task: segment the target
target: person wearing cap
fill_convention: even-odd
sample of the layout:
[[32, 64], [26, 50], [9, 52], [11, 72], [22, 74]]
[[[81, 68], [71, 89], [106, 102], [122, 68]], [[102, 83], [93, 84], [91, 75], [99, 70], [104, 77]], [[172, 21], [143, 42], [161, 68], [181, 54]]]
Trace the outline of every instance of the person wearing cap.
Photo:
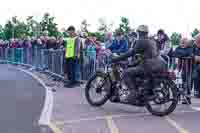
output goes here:
[[118, 31], [116, 34], [116, 36], [112, 43], [110, 47], [107, 48], [110, 49], [112, 53], [114, 53], [119, 54], [119, 55], [128, 51], [128, 42], [125, 38], [122, 32]]
[[200, 98], [200, 34], [199, 34], [194, 38], [195, 40], [195, 45], [193, 53], [195, 58], [194, 59], [195, 63], [194, 65], [194, 69], [192, 77], [193, 77], [194, 83], [195, 97]]
[[80, 38], [76, 35], [75, 31], [75, 27], [74, 26], [70, 26], [67, 30], [69, 34], [69, 36], [66, 40], [65, 49], [65, 66], [65, 77], [68, 77], [69, 82], [67, 83], [69, 84], [65, 84], [65, 87], [73, 87], [73, 86], [78, 84], [79, 83], [78, 81], [80, 77], [80, 67], [79, 63], [80, 57], [80, 47], [81, 43]]
[[[123, 79], [128, 88], [129, 90], [130, 88], [130, 93], [125, 101], [126, 102], [132, 101], [134, 99], [138, 97], [136, 93], [135, 94], [136, 84], [135, 85], [136, 81], [135, 82], [136, 77], [144, 74], [146, 75], [150, 75], [154, 72], [161, 72], [167, 70], [166, 65], [162, 58], [160, 57], [157, 49], [156, 42], [148, 38], [149, 29], [148, 26], [144, 25], [140, 25], [137, 30], [138, 36], [138, 40], [137, 40], [134, 48], [130, 50], [126, 53], [118, 57], [114, 57], [111, 62], [115, 63], [128, 58], [132, 56], [133, 57], [137, 56], [133, 66], [125, 70], [123, 75]], [[147, 97], [147, 99], [151, 99], [155, 96], [153, 96], [152, 90], [150, 87], [146, 87], [150, 89], [145, 89], [145, 94]], [[151, 83], [148, 83], [149, 86], [151, 86]], [[116, 97], [113, 98], [116, 99]]]

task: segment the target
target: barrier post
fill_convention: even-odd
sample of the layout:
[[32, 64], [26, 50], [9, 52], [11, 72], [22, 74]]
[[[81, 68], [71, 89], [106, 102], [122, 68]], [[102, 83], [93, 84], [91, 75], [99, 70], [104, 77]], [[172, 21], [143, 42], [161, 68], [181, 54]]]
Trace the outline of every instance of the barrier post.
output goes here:
[[51, 72], [56, 73], [55, 68], [55, 64], [56, 66], [55, 61], [55, 54], [56, 56], [55, 52], [57, 51], [53, 50], [52, 50], [51, 63], [52, 68], [51, 66], [52, 69]]
[[11, 48], [12, 53], [11, 54], [11, 62], [15, 64], [15, 48]]
[[64, 76], [64, 51], [62, 49], [61, 52], [60, 58], [61, 66], [60, 64], [61, 71], [60, 75]]
[[5, 58], [7, 64], [8, 62], [8, 48], [5, 48]]

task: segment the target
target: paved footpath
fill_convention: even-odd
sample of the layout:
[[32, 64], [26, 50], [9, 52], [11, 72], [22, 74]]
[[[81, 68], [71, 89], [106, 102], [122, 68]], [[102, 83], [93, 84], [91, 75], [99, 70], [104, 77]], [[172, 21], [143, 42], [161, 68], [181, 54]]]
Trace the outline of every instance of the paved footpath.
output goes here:
[[200, 125], [199, 127], [200, 119], [200, 100], [194, 99], [193, 100], [194, 105], [190, 106], [184, 105], [179, 105], [173, 114], [166, 117], [156, 117], [151, 115], [146, 112], [144, 108], [139, 108], [132, 106], [108, 103], [103, 106], [99, 108], [94, 108], [88, 105], [85, 100], [84, 93], [84, 89], [80, 87], [74, 88], [64, 88], [62, 83], [55, 87], [58, 89], [54, 95], [54, 106], [51, 124], [53, 128], [55, 133], [200, 133]]
[[39, 127], [38, 126], [38, 121], [41, 114], [41, 110], [42, 110], [45, 98], [45, 89], [35, 80], [30, 76], [24, 73], [19, 71], [14, 68], [9, 66], [10, 65], [1, 64], [0, 67], [0, 87], [1, 85], [0, 102], [1, 107], [0, 110], [0, 132], [3, 133], [39, 133], [40, 131]]

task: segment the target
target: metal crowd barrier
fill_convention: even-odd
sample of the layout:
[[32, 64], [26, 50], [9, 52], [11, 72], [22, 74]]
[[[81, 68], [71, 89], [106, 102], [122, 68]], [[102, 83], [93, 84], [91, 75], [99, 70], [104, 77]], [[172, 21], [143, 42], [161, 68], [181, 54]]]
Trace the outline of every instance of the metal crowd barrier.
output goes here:
[[184, 87], [184, 88], [183, 92], [184, 90], [185, 95], [190, 96], [192, 95], [190, 94], [194, 94], [196, 93], [194, 88], [193, 87], [193, 82], [192, 77], [194, 66], [193, 58], [191, 57], [174, 58], [167, 57], [168, 67], [168, 69], [172, 71], [181, 72], [181, 76], [183, 83], [182, 83]]
[[[7, 63], [18, 65], [22, 65], [27, 66], [33, 69], [37, 70], [41, 72], [46, 72], [50, 74], [63, 80], [64, 80], [64, 59], [65, 61], [64, 55], [65, 51], [62, 49], [52, 50], [37, 48], [38, 47], [34, 48], [0, 48], [0, 61]], [[80, 75], [81, 79], [79, 80], [88, 80], [95, 72], [97, 68], [96, 65], [97, 62], [101, 62], [102, 60], [101, 61], [97, 61], [96, 58], [87, 57], [85, 53], [86, 52], [82, 52], [80, 60], [81, 70], [76, 71], [80, 71]]]

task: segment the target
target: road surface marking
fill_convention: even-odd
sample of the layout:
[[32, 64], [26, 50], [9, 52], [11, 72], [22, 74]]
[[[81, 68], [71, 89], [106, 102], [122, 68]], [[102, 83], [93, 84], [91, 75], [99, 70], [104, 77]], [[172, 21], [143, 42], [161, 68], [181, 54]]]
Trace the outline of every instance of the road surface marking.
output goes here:
[[49, 127], [53, 132], [54, 133], [62, 133], [61, 129], [60, 129], [55, 125], [52, 123], [51, 124], [50, 122]]
[[[83, 121], [89, 121], [102, 120], [106, 118], [108, 116], [105, 116], [101, 115], [103, 116], [90, 117], [77, 119], [75, 120], [59, 121], [59, 119], [56, 123], [55, 121], [56, 125], [63, 125], [68, 124], [79, 123]], [[136, 114], [123, 114], [109, 115], [110, 116], [113, 118], [129, 117], [134, 117], [147, 116], [151, 116], [151, 114], [149, 113], [138, 113]], [[200, 112], [198, 111], [192, 110], [194, 111], [182, 111], [172, 113], [174, 114], [180, 114], [189, 113]]]
[[105, 117], [108, 127], [109, 128], [111, 133], [119, 133], [119, 130], [116, 125], [113, 119], [112, 120], [112, 116], [107, 116]]
[[191, 106], [192, 109], [198, 111], [200, 111], [200, 107], [197, 107]]
[[[79, 123], [83, 121], [92, 121], [99, 120], [103, 120], [109, 116], [95, 116], [97, 117], [93, 117], [89, 118], [90, 117], [86, 118], [83, 118], [75, 120], [61, 121], [54, 122], [57, 124], [55, 125], [63, 125], [68, 124]], [[140, 114], [135, 114], [129, 115], [131, 114], [126, 114], [112, 115], [108, 115], [111, 116], [113, 118], [128, 117], [132, 116], [133, 117], [145, 116], [146, 115], [147, 116], [151, 114], [147, 113], [149, 114], [145, 113], [138, 113]]]
[[167, 116], [165, 117], [169, 124], [171, 125], [175, 128], [176, 128], [179, 133], [188, 133], [190, 132], [179, 125], [179, 124]]
[[42, 112], [40, 116], [40, 118], [38, 122], [39, 125], [47, 125], [47, 127], [50, 123], [50, 118], [52, 113], [53, 107], [53, 94], [50, 87], [47, 87], [43, 81], [37, 76], [34, 74], [26, 70], [19, 68], [14, 68], [29, 75], [34, 79], [40, 83], [46, 90], [45, 93], [46, 93], [45, 96], [44, 106], [42, 110]]

